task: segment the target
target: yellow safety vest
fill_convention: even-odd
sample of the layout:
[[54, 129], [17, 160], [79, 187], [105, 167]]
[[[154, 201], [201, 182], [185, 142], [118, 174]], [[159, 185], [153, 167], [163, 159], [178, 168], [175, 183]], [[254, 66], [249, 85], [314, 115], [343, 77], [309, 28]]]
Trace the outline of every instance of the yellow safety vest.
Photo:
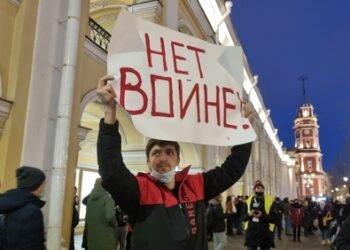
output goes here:
[[[268, 216], [270, 214], [270, 210], [274, 200], [272, 196], [266, 195], [264, 197], [264, 204], [265, 212]], [[247, 209], [248, 215], [250, 211], [250, 207], [253, 196], [250, 196], [246, 201], [247, 205]], [[274, 230], [275, 224], [271, 223], [269, 223], [269, 229], [272, 233]], [[247, 230], [249, 221], [246, 221], [244, 224], [244, 229]]]

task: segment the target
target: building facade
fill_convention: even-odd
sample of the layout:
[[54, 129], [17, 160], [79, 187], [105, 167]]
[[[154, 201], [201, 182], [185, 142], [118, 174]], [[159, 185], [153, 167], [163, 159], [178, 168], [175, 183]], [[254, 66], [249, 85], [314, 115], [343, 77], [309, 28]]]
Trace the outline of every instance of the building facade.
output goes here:
[[319, 137], [319, 127], [314, 109], [311, 104], [303, 104], [298, 109], [297, 117], [294, 121], [295, 143], [295, 154], [297, 161], [296, 165], [297, 187], [298, 198], [312, 197], [315, 199], [330, 195], [330, 189], [331, 189], [329, 177], [323, 170], [322, 161], [322, 156]]
[[[120, 10], [125, 9], [139, 17], [212, 43], [219, 43], [224, 46], [241, 46], [229, 18], [222, 19], [227, 11], [224, 1], [214, 0], [145, 1], [119, 0], [83, 0], [40, 1], [0, 0], [0, 28], [2, 35], [0, 42], [0, 121], [0, 169], [1, 193], [15, 186], [15, 169], [22, 165], [31, 165], [42, 169], [49, 178], [45, 198], [47, 204], [44, 209], [45, 225], [47, 229], [48, 249], [57, 249], [68, 245], [74, 192], [74, 185], [77, 185], [79, 197], [82, 198], [89, 193], [97, 176], [96, 145], [99, 119], [103, 116], [103, 109], [96, 97], [95, 90], [98, 79], [106, 73], [106, 64], [107, 50], [111, 30]], [[228, 190], [227, 194], [251, 194], [253, 184], [256, 179], [262, 180], [268, 193], [282, 197], [296, 197], [294, 161], [284, 150], [257, 85], [258, 79], [250, 70], [247, 58], [244, 57], [244, 79], [243, 86], [245, 98], [253, 105], [258, 117], [254, 125], [258, 138], [253, 144], [253, 152], [245, 174], [238, 183]], [[126, 163], [132, 172], [147, 171], [144, 149], [147, 139], [135, 129], [128, 114], [120, 109], [117, 111], [123, 143], [123, 155]], [[192, 165], [192, 172], [201, 172], [220, 164], [226, 156], [230, 148], [185, 143], [181, 143], [181, 166]], [[85, 213], [84, 206], [80, 206], [80, 215], [83, 220]]]

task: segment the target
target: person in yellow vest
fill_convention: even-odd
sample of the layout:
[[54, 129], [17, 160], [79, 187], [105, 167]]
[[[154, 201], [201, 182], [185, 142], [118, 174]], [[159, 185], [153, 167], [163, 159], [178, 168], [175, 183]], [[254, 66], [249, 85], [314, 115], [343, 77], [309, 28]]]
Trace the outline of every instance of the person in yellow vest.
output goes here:
[[265, 188], [261, 181], [257, 180], [254, 184], [253, 191], [254, 189], [254, 195], [250, 196], [247, 200], [243, 212], [243, 217], [245, 233], [245, 242], [244, 244], [247, 248], [247, 250], [257, 250], [260, 246], [260, 250], [268, 250], [275, 247], [273, 234], [277, 217], [277, 212], [273, 197], [268, 195], [264, 194]]

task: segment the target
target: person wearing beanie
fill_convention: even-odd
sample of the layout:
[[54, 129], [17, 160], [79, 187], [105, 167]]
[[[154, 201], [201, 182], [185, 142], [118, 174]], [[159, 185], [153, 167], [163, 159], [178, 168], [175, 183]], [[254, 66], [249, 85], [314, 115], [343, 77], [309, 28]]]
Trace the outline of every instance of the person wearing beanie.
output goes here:
[[46, 250], [45, 244], [44, 227], [43, 216], [41, 209], [46, 203], [39, 198], [43, 196], [46, 182], [46, 177], [43, 171], [37, 168], [28, 166], [22, 166], [16, 170], [16, 174], [17, 188], [6, 191], [0, 198], [0, 213], [5, 215], [5, 237], [8, 250], [16, 249], [37, 250]]
[[253, 188], [254, 194], [248, 197], [243, 212], [243, 217], [245, 233], [245, 245], [247, 248], [247, 250], [257, 250], [259, 246], [261, 250], [268, 250], [275, 247], [274, 240], [274, 231], [275, 225], [277, 218], [277, 208], [275, 203], [274, 198], [268, 195], [264, 194], [265, 188], [263, 184], [259, 179], [254, 182]]

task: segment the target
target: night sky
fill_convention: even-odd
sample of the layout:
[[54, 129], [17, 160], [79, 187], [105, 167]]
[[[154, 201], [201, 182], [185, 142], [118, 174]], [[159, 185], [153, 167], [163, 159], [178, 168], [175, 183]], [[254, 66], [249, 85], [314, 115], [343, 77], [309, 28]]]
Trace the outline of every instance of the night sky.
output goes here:
[[308, 78], [305, 85], [307, 102], [312, 104], [317, 115], [320, 128], [320, 142], [323, 159], [324, 170], [330, 172], [335, 162], [342, 158], [345, 141], [350, 139], [350, 102], [348, 96], [350, 92], [350, 0], [234, 0], [231, 16], [236, 31], [254, 75], [259, 75], [258, 85], [263, 97], [267, 109], [271, 109], [271, 117], [274, 125], [278, 130], [278, 135], [284, 146], [289, 149], [294, 148], [294, 140], [293, 127], [298, 108], [303, 102], [302, 85], [298, 77], [305, 74]]

